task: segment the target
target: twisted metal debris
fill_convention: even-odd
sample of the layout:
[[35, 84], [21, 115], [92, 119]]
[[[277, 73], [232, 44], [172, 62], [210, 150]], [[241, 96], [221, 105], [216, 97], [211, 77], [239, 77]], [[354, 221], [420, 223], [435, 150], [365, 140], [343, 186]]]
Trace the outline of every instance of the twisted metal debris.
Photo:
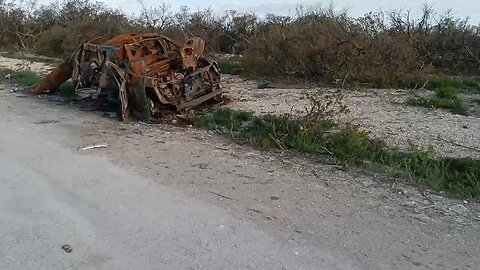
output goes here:
[[186, 110], [213, 101], [218, 101], [222, 91], [219, 85], [220, 77], [217, 63], [202, 57], [205, 44], [201, 38], [191, 38], [182, 46], [167, 37], [154, 34], [123, 34], [110, 39], [98, 38], [81, 45], [74, 51], [69, 59], [57, 67], [39, 83], [31, 89], [31, 93], [38, 94], [57, 88], [64, 82], [71, 78], [75, 86], [76, 93], [80, 95], [101, 98], [106, 92], [118, 98], [122, 119], [126, 122], [133, 117], [143, 121], [149, 121], [153, 118], [161, 118], [164, 114]]

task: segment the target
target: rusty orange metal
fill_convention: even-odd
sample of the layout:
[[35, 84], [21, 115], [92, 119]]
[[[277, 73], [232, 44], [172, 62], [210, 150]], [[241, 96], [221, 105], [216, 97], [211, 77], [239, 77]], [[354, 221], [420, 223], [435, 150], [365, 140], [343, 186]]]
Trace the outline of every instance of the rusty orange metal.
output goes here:
[[81, 45], [73, 52], [70, 58], [56, 68], [32, 89], [32, 93], [39, 94], [59, 87], [62, 83], [71, 78], [76, 87], [76, 93], [86, 92], [100, 96], [106, 93], [112, 94], [118, 98], [121, 109], [121, 116], [125, 122], [133, 117], [145, 121], [149, 121], [153, 118], [160, 118], [166, 113], [191, 109], [211, 101], [219, 100], [222, 91], [219, 85], [220, 81], [220, 75], [217, 63], [202, 56], [206, 42], [199, 38], [190, 39], [182, 46], [165, 36], [154, 34], [123, 34], [109, 39], [101, 37], [95, 39]]

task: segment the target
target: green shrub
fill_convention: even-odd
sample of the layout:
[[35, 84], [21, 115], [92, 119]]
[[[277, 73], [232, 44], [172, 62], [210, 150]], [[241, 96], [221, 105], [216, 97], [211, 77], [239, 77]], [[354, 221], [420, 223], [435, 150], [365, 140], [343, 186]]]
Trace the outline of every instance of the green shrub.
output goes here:
[[241, 58], [232, 58], [230, 59], [224, 59], [217, 61], [219, 65], [221, 73], [226, 74], [238, 75], [243, 73], [245, 72], [243, 64]]
[[22, 72], [17, 72], [13, 73], [14, 82], [19, 85], [24, 86], [31, 86], [37, 83], [41, 80], [41, 77], [37, 74], [33, 72], [28, 71], [24, 71]]

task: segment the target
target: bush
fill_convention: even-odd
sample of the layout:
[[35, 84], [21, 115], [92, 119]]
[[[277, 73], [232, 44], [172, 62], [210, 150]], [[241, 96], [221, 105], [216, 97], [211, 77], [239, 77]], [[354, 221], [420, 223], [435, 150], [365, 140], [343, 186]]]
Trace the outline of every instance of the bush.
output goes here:
[[[410, 98], [407, 100], [407, 104], [415, 106], [421, 106], [429, 108], [442, 108], [447, 109], [456, 114], [467, 115], [471, 105], [466, 102], [462, 96], [464, 94], [470, 92], [479, 92], [478, 86], [475, 88], [475, 81], [471, 80], [459, 80], [445, 79], [443, 80], [434, 80], [427, 86], [432, 87], [438, 86], [440, 88], [434, 88], [435, 96], [428, 98], [424, 97], [416, 98]], [[449, 85], [453, 85], [457, 87], [453, 87]], [[456, 88], [458, 87], [463, 87], [464, 88]]]
[[411, 78], [423, 78], [436, 75], [480, 76], [480, 27], [469, 24], [468, 20], [455, 19], [450, 13], [436, 14], [431, 7], [425, 5], [422, 17], [413, 20], [409, 12], [398, 11], [369, 13], [359, 18], [351, 18], [344, 12], [336, 12], [331, 8], [299, 8], [293, 17], [269, 14], [262, 20], [254, 14], [231, 11], [222, 16], [216, 16], [211, 9], [192, 11], [187, 7], [183, 7], [177, 12], [171, 11], [166, 3], [154, 8], [143, 7], [139, 16], [129, 17], [120, 11], [111, 9], [101, 3], [87, 0], [68, 0], [58, 4], [36, 6], [23, 1], [19, 3], [0, 1], [0, 46], [31, 50], [50, 55], [69, 55], [73, 49], [81, 43], [98, 36], [112, 36], [127, 32], [159, 32], [170, 36], [179, 42], [190, 36], [197, 36], [206, 40], [206, 54], [230, 53], [243, 55], [241, 68], [229, 62], [221, 63], [225, 71], [229, 73], [287, 79], [292, 78], [331, 83], [340, 80], [346, 85], [368, 85], [372, 87], [413, 87]]
[[66, 54], [67, 50], [63, 47], [63, 42], [66, 38], [67, 40], [68, 30], [60, 26], [55, 26], [43, 32], [39, 40], [37, 48], [37, 52], [41, 54], [54, 57], [63, 56]]

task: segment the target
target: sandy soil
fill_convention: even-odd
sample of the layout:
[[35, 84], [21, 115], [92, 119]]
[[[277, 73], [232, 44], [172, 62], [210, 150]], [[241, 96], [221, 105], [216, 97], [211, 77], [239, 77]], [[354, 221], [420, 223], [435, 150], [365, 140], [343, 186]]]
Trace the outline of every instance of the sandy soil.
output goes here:
[[[241, 218], [254, 222], [264, 230], [291, 242], [326, 250], [338, 258], [350, 261], [355, 269], [475, 269], [480, 263], [480, 245], [480, 204], [451, 199], [403, 184], [390, 181], [386, 176], [353, 170], [344, 171], [287, 153], [271, 153], [236, 144], [211, 132], [188, 128], [177, 128], [166, 125], [124, 124], [115, 120], [101, 117], [99, 112], [82, 112], [72, 105], [54, 106], [58, 104], [31, 97], [18, 97], [13, 93], [0, 90], [0, 108], [11, 117], [11, 121], [27, 120], [44, 127], [45, 131], [63, 135], [58, 143], [74, 152], [79, 145], [96, 142], [109, 143], [109, 148], [90, 151], [84, 155], [102, 156], [114, 163], [157, 183], [179, 191], [197, 200], [216, 204]], [[424, 132], [442, 127], [442, 120], [464, 132], [458, 134], [445, 127], [433, 135], [449, 132], [451, 138], [463, 144], [471, 143], [466, 138], [478, 141], [478, 119], [450, 115], [443, 112], [414, 109], [384, 101], [379, 95], [360, 92], [349, 98], [356, 121], [364, 121], [366, 127], [382, 136], [394, 136], [393, 143], [405, 137], [430, 141]], [[301, 90], [274, 89], [253, 90], [252, 82], [242, 82], [237, 78], [228, 78], [226, 87], [236, 100], [229, 106], [280, 112], [295, 101], [301, 99]], [[422, 132], [397, 131], [394, 127], [410, 125], [415, 125], [411, 130], [422, 127]], [[448, 155], [474, 155], [453, 146]]]
[[17, 59], [0, 56], [0, 69], [10, 69], [16, 71], [30, 71], [35, 72], [41, 74], [47, 74], [54, 66], [50, 64], [34, 61], [22, 59]]

